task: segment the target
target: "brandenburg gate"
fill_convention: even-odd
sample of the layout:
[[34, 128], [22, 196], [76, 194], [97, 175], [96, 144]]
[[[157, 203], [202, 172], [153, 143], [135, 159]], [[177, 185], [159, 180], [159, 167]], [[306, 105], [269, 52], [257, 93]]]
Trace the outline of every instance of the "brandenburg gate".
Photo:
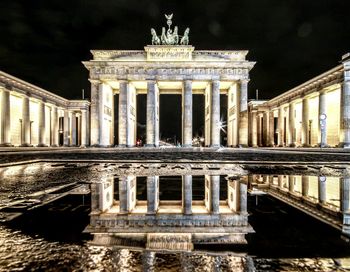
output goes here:
[[189, 27], [185, 30], [183, 35], [179, 35], [177, 26], [171, 29], [172, 15], [167, 17], [168, 29], [162, 28], [162, 34], [158, 37], [155, 30], [151, 28], [152, 40], [152, 45], [145, 46], [143, 50], [92, 50], [93, 60], [82, 62], [89, 71], [89, 79], [91, 83], [91, 146], [112, 146], [114, 142], [114, 95], [119, 93], [118, 145], [122, 147], [133, 147], [136, 142], [137, 116], [136, 95], [141, 94], [147, 94], [146, 121], [146, 146], [153, 147], [159, 146], [159, 94], [182, 94], [182, 146], [188, 147], [192, 145], [193, 130], [192, 125], [193, 94], [200, 94], [205, 96], [205, 133], [205, 146], [220, 147], [220, 94], [228, 95], [227, 128], [227, 140], [228, 146], [248, 146], [248, 131], [247, 86], [249, 79], [249, 72], [253, 67], [255, 63], [246, 60], [247, 50], [235, 51], [196, 50], [193, 46], [189, 45]]

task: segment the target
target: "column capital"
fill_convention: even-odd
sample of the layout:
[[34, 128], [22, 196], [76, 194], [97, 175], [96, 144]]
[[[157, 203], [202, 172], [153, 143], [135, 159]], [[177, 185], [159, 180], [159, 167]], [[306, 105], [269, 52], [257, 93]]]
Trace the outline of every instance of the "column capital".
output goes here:
[[89, 80], [91, 84], [96, 85], [98, 85], [102, 83], [100, 80], [92, 79], [87, 79]]

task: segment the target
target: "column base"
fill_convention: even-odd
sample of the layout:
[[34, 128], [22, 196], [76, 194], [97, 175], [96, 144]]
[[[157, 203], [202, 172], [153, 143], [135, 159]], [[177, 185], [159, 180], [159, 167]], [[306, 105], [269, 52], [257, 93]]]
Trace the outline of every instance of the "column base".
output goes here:
[[192, 146], [192, 144], [184, 144], [180, 147], [189, 148], [193, 147]]
[[155, 148], [153, 147], [160, 147], [155, 145], [155, 144], [145, 144], [144, 147], [149, 148], [153, 148], [151, 147]]
[[237, 147], [240, 148], [245, 148], [249, 146], [245, 144], [244, 144], [238, 144]]
[[311, 145], [309, 144], [302, 144], [302, 147], [311, 147]]
[[24, 143], [19, 146], [21, 147], [33, 147], [33, 145], [32, 144]]
[[55, 144], [51, 145], [51, 147], [59, 147], [59, 145], [58, 144]]
[[339, 142], [339, 147], [345, 148], [346, 149], [350, 148], [350, 143], [345, 142], [341, 142], [340, 144]]
[[218, 148], [222, 147], [218, 144], [213, 144], [208, 147], [214, 148]]
[[10, 143], [2, 143], [1, 145], [0, 143], [0, 147], [12, 147], [15, 146]]
[[82, 148], [84, 148], [88, 147], [84, 144], [85, 145], [81, 145], [78, 147]]
[[42, 144], [38, 144], [37, 147], [48, 147], [48, 145], [46, 144], [40, 143]]

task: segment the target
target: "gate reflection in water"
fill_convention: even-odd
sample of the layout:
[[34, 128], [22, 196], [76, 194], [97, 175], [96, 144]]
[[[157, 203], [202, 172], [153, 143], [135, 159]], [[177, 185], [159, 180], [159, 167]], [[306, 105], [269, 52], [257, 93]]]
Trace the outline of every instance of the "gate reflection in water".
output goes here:
[[138, 179], [134, 176], [127, 176], [119, 177], [117, 192], [118, 200], [113, 199], [114, 191], [114, 177], [107, 178], [103, 181], [92, 184], [92, 209], [90, 217], [90, 223], [86, 230], [95, 236], [91, 244], [100, 245], [126, 246], [154, 250], [169, 250], [192, 251], [195, 244], [246, 244], [246, 234], [255, 232], [248, 222], [247, 203], [247, 194], [254, 195], [267, 194], [314, 217], [319, 220], [341, 231], [345, 238], [350, 236], [349, 209], [350, 179], [345, 177], [304, 176], [298, 175], [252, 175], [226, 178], [225, 185], [225, 195], [228, 199], [220, 199], [220, 176], [216, 175], [196, 176], [196, 180], [201, 179], [204, 184], [204, 195], [202, 200], [193, 200], [192, 193], [192, 175], [186, 175], [182, 177], [181, 194], [181, 200], [160, 200], [159, 176], [146, 176], [146, 195], [145, 200], [138, 200], [137, 183]]
[[85, 230], [95, 235], [92, 244], [99, 245], [127, 246], [154, 250], [172, 250], [189, 251], [193, 250], [195, 244], [246, 244], [245, 235], [254, 231], [248, 222], [247, 203], [247, 177], [225, 180], [228, 199], [220, 200], [220, 175], [204, 175], [202, 181], [205, 185], [204, 196], [203, 200], [192, 200], [192, 175], [184, 175], [182, 179], [182, 200], [159, 200], [159, 176], [147, 176], [147, 200], [136, 200], [137, 192], [136, 176], [123, 176], [118, 179], [118, 200], [113, 199], [114, 191], [114, 177], [108, 178], [91, 186], [92, 208], [90, 218], [90, 224]]

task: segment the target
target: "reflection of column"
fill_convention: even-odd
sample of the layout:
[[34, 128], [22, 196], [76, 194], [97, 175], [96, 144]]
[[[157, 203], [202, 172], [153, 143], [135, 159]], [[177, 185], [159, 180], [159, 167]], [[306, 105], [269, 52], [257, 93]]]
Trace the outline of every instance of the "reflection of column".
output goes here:
[[341, 179], [340, 178], [341, 192], [340, 191], [341, 200], [340, 207], [342, 212], [348, 212], [350, 208], [350, 177], [345, 177]]
[[69, 114], [68, 110], [65, 109], [64, 112], [64, 119], [63, 134], [63, 138], [64, 136], [63, 142], [64, 146], [69, 146]]
[[22, 99], [22, 141], [21, 146], [29, 146], [31, 145], [30, 140], [30, 106], [29, 97], [25, 95]]
[[39, 134], [38, 132], [39, 137], [39, 141], [38, 146], [42, 146], [40, 147], [46, 146], [45, 141], [46, 130], [45, 123], [45, 103], [42, 101], [40, 101], [39, 104]]
[[308, 197], [309, 189], [309, 176], [302, 176], [302, 196], [304, 197]]
[[183, 134], [182, 140], [183, 142], [183, 146], [192, 146], [192, 81], [188, 80], [185, 80], [183, 84], [182, 105], [182, 114], [183, 126], [182, 124]]
[[154, 252], [147, 250], [143, 250], [142, 253], [142, 271], [148, 271], [152, 272], [156, 270], [155, 269], [154, 265], [156, 257], [155, 252]]
[[257, 135], [258, 137], [257, 132], [258, 134], [257, 129], [257, 113], [254, 109], [254, 111], [252, 111], [252, 118], [251, 122], [252, 132], [251, 131], [252, 135], [252, 145], [253, 147], [257, 147]]
[[304, 97], [302, 101], [302, 145], [305, 146], [309, 146], [309, 105], [308, 98]]
[[327, 128], [326, 124], [327, 120], [326, 118], [322, 119], [319, 117], [326, 117], [327, 108], [326, 107], [326, 92], [322, 91], [324, 92], [320, 92], [319, 97], [319, 106], [318, 127], [318, 131], [320, 143], [320, 147], [324, 147], [327, 146], [327, 132], [326, 128]]
[[284, 131], [283, 122], [284, 122], [283, 115], [283, 109], [284, 108], [280, 107], [278, 109], [278, 145], [279, 147], [283, 147], [284, 145], [283, 139], [284, 135]]
[[247, 184], [240, 182], [240, 213], [243, 214], [247, 213]]
[[114, 199], [113, 198], [114, 188], [113, 183], [114, 185], [113, 178], [104, 178], [102, 182], [94, 183], [91, 184], [91, 210], [93, 211], [97, 211], [104, 212], [111, 208], [113, 204]]
[[150, 176], [148, 177], [147, 178], [147, 213], [150, 214], [154, 214], [157, 212], [159, 204], [159, 177], [157, 176]]
[[131, 212], [134, 208], [136, 204], [136, 178], [132, 176], [126, 176], [124, 177], [120, 177], [119, 180], [119, 201], [120, 213], [126, 213]]
[[220, 176], [210, 176], [211, 184], [211, 205], [210, 210], [213, 214], [217, 214], [219, 213], [220, 195]]
[[[100, 109], [100, 95], [99, 91], [100, 87], [100, 81], [90, 80], [91, 82], [91, 126], [90, 131], [91, 129], [90, 137], [92, 146], [98, 146], [100, 143], [100, 130], [99, 132], [100, 124], [100, 119], [99, 115]], [[68, 145], [68, 141], [67, 143], [65, 140], [64, 145]], [[66, 115], [66, 110], [65, 112], [65, 117]], [[65, 132], [64, 135], [66, 135]], [[68, 119], [68, 114], [67, 117]]]
[[278, 175], [278, 186], [281, 190], [283, 186], [283, 175]]
[[294, 177], [293, 175], [289, 175], [288, 178], [288, 180], [289, 192], [292, 193], [294, 192]]
[[118, 145], [124, 147], [126, 147], [127, 143], [128, 131], [128, 122], [129, 116], [128, 118], [128, 113], [130, 110], [128, 98], [128, 82], [126, 81], [120, 81], [119, 84], [119, 116], [118, 114], [119, 120], [118, 122], [119, 126], [119, 141]]
[[52, 146], [57, 147], [59, 145], [58, 138], [59, 128], [58, 110], [56, 106], [53, 106], [52, 109], [52, 128], [51, 132], [52, 138]]
[[248, 144], [248, 107], [247, 103], [248, 99], [248, 80], [241, 80], [240, 85], [240, 102], [237, 113], [240, 117], [239, 118], [239, 145], [242, 146], [247, 146]]
[[220, 82], [217, 80], [213, 80], [211, 86], [211, 126], [210, 124], [211, 130], [211, 146], [214, 147], [219, 147], [220, 145], [220, 129], [221, 131], [220, 122]]
[[10, 126], [11, 128], [10, 107], [10, 91], [6, 89], [2, 89], [1, 106], [1, 134], [2, 132], [1, 139], [1, 146], [12, 146], [11, 143], [11, 133]]
[[87, 145], [87, 112], [84, 108], [84, 110], [81, 110], [81, 146], [84, 147]]
[[326, 177], [324, 176], [319, 176], [318, 183], [318, 193], [319, 203], [321, 204], [325, 204], [326, 202]]
[[182, 176], [182, 203], [183, 213], [186, 214], [192, 214], [192, 175], [184, 175], [186, 176]]
[[147, 111], [146, 116], [147, 114], [146, 135], [146, 146], [159, 146], [159, 129], [158, 106], [158, 93], [156, 83], [156, 81], [152, 80], [151, 80], [147, 82]]
[[295, 127], [295, 104], [291, 102], [289, 105], [289, 146], [291, 147], [295, 147], [296, 145], [296, 141], [295, 136], [296, 138]]
[[77, 136], [76, 138], [77, 132], [76, 115], [76, 113], [74, 112], [72, 112], [71, 119], [71, 144], [72, 146], [76, 146], [77, 144]]

